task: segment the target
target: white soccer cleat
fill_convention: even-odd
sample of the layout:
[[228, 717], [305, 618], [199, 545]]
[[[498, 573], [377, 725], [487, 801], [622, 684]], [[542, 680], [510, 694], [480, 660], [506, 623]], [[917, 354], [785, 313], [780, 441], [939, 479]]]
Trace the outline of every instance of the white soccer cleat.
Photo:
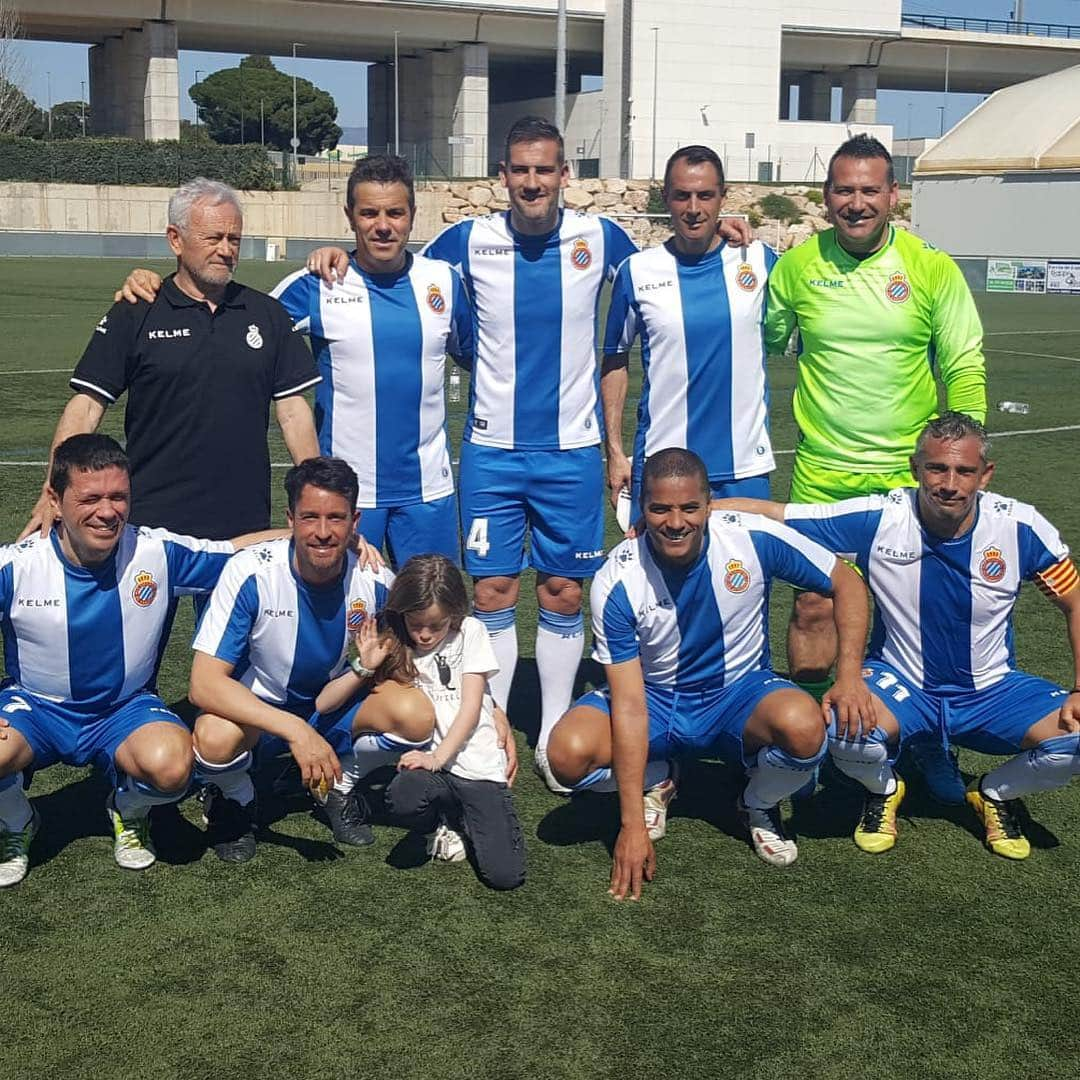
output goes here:
[[650, 840], [657, 841], [663, 838], [666, 834], [668, 811], [671, 803], [677, 795], [677, 785], [673, 776], [669, 776], [664, 781], [645, 792], [643, 798], [645, 824]]
[[561, 784], [552, 771], [547, 757], [546, 750], [538, 747], [534, 750], [533, 768], [537, 775], [541, 777], [547, 787], [553, 794], [566, 795], [572, 794], [572, 789]]
[[41, 821], [39, 813], [34, 808], [30, 822], [21, 831], [10, 831], [5, 828], [0, 828], [0, 888], [12, 886], [22, 881], [28, 872], [30, 845], [40, 826]]
[[429, 857], [435, 860], [449, 862], [458, 862], [463, 861], [467, 858], [464, 840], [459, 833], [451, 829], [445, 824], [440, 824], [436, 830], [427, 837], [426, 851]]
[[762, 809], [745, 807], [740, 798], [738, 806], [739, 813], [746, 825], [755, 853], [764, 861], [770, 865], [778, 867], [786, 867], [794, 863], [798, 856], [797, 844], [785, 836], [781, 825], [779, 808]]
[[111, 793], [106, 808], [114, 839], [113, 853], [116, 864], [125, 869], [136, 870], [146, 869], [156, 861], [156, 854], [150, 838], [149, 819], [148, 814], [125, 821], [115, 808], [114, 797]]

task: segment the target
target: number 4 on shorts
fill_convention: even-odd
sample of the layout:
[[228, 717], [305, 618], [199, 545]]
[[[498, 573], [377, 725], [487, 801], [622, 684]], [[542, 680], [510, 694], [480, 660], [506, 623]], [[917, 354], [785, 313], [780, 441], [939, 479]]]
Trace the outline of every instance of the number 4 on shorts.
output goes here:
[[466, 541], [466, 549], [475, 553], [481, 558], [485, 558], [490, 549], [490, 543], [488, 537], [488, 519], [483, 517], [473, 519]]

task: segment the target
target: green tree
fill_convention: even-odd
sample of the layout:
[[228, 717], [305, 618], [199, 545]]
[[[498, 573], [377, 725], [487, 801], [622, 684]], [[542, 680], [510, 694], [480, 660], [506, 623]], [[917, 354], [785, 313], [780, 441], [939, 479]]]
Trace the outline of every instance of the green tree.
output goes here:
[[[72, 139], [81, 137], [85, 134], [82, 121], [84, 109], [86, 132], [92, 132], [90, 106], [79, 101], [69, 101], [59, 103], [53, 106], [52, 114], [51, 133], [50, 137], [54, 139]], [[49, 135], [47, 127], [45, 133]]]
[[[221, 70], [210, 75], [189, 90], [190, 96], [199, 109], [202, 123], [212, 140], [226, 145], [260, 140], [260, 110], [266, 145], [289, 151], [293, 127], [293, 78], [280, 72], [266, 56], [248, 56], [243, 59], [238, 68]], [[305, 79], [297, 78], [296, 83], [297, 102], [296, 123], [301, 152], [311, 154], [335, 147], [343, 131], [336, 123], [337, 108], [332, 96]]]
[[0, 72], [0, 134], [21, 135], [40, 138], [43, 128], [40, 111], [35, 103], [27, 97], [16, 83], [8, 80]]

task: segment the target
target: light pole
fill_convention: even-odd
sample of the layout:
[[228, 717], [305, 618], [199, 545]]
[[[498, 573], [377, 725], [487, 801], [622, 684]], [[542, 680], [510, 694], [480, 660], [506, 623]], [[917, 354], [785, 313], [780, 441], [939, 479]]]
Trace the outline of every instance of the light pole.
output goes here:
[[52, 134], [52, 105], [51, 82], [51, 72], [46, 72], [47, 80], [47, 92], [48, 112], [47, 127], [50, 138]]
[[293, 177], [295, 182], [298, 172], [298, 148], [300, 144], [297, 134], [297, 86], [295, 65], [296, 59], [296, 48], [304, 47], [304, 43], [292, 42], [292, 49], [293, 68], [292, 83], [293, 108], [292, 117], [292, 128], [293, 132], [290, 144], [293, 152]]
[[651, 149], [650, 174], [651, 180], [655, 181], [656, 177], [657, 114], [658, 90], [658, 26], [651, 26], [651, 31], [654, 37], [653, 48], [653, 77]]
[[394, 152], [396, 156], [400, 154], [399, 96], [399, 31], [395, 29], [394, 34]]
[[264, 109], [264, 99], [260, 97], [260, 144], [265, 147]]
[[566, 0], [558, 0], [556, 28], [555, 111], [554, 122], [560, 133], [564, 132], [566, 117], [566, 87], [567, 7]]
[[[198, 142], [198, 136], [200, 116], [199, 104], [195, 100], [195, 120], [196, 142]], [[200, 75], [206, 73], [201, 69], [196, 69], [194, 75], [194, 81], [196, 85], [200, 82]]]
[[911, 126], [912, 104], [909, 100], [907, 104], [907, 109], [906, 140], [907, 144], [906, 157], [905, 180], [910, 184], [911, 172], [912, 153], [911, 140]]
[[80, 83], [81, 90], [80, 95], [81, 130], [82, 137], [86, 137], [86, 114], [85, 116], [86, 97], [85, 90], [86, 84], [84, 79]]

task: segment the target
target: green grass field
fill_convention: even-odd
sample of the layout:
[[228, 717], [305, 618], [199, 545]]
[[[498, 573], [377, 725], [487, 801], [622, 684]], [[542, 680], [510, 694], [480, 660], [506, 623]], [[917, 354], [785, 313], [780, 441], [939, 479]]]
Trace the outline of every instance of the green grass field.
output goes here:
[[[32, 793], [44, 818], [25, 883], [0, 895], [0, 978], [4, 1008], [0, 1078], [313, 1078], [720, 1077], [745, 1078], [1075, 1078], [1080, 1070], [1074, 991], [1080, 948], [1076, 894], [1080, 871], [1080, 785], [1029, 800], [1031, 859], [1014, 865], [985, 852], [968, 812], [936, 808], [914, 780], [902, 811], [900, 844], [884, 857], [863, 856], [849, 839], [860, 800], [846, 788], [828, 787], [794, 811], [790, 824], [800, 841], [800, 862], [783, 872], [756, 861], [733, 821], [736, 773], [713, 762], [690, 767], [659, 855], [659, 874], [640, 902], [615, 904], [605, 892], [616, 819], [613, 802], [600, 796], [567, 802], [549, 795], [527, 767], [526, 735], [537, 723], [531, 600], [522, 603], [522, 659], [511, 707], [525, 761], [515, 793], [528, 844], [529, 883], [514, 894], [491, 894], [465, 865], [427, 865], [401, 830], [382, 826], [371, 850], [337, 850], [302, 803], [274, 804], [254, 862], [228, 867], [204, 849], [194, 802], [157, 821], [160, 865], [140, 875], [114, 867], [102, 809], [105, 785], [88, 771], [57, 767], [35, 777]], [[0, 260], [0, 540], [15, 538], [36, 497], [52, 428], [68, 394], [66, 378], [127, 267], [111, 260]], [[1080, 298], [978, 297], [986, 325], [991, 399], [1030, 401], [1029, 416], [991, 414], [998, 471], [994, 489], [1033, 502], [1078, 546], [1080, 522], [1073, 471], [1080, 446]], [[1061, 617], [1028, 586], [1017, 611], [1017, 652], [1022, 667], [1071, 685], [1072, 673]], [[777, 358], [772, 368], [774, 445], [790, 452], [792, 363]], [[169, 702], [185, 696], [190, 622], [180, 621], [170, 646], [161, 689]], [[288, 267], [249, 264], [242, 280], [269, 288]], [[789, 594], [778, 587], [772, 625], [779, 664]], [[782, 452], [773, 492], [785, 493], [792, 457]], [[964, 772], [979, 773], [985, 763], [964, 751]], [[120, 408], [107, 416], [105, 431], [122, 432]], [[274, 461], [286, 461], [275, 431]]]

